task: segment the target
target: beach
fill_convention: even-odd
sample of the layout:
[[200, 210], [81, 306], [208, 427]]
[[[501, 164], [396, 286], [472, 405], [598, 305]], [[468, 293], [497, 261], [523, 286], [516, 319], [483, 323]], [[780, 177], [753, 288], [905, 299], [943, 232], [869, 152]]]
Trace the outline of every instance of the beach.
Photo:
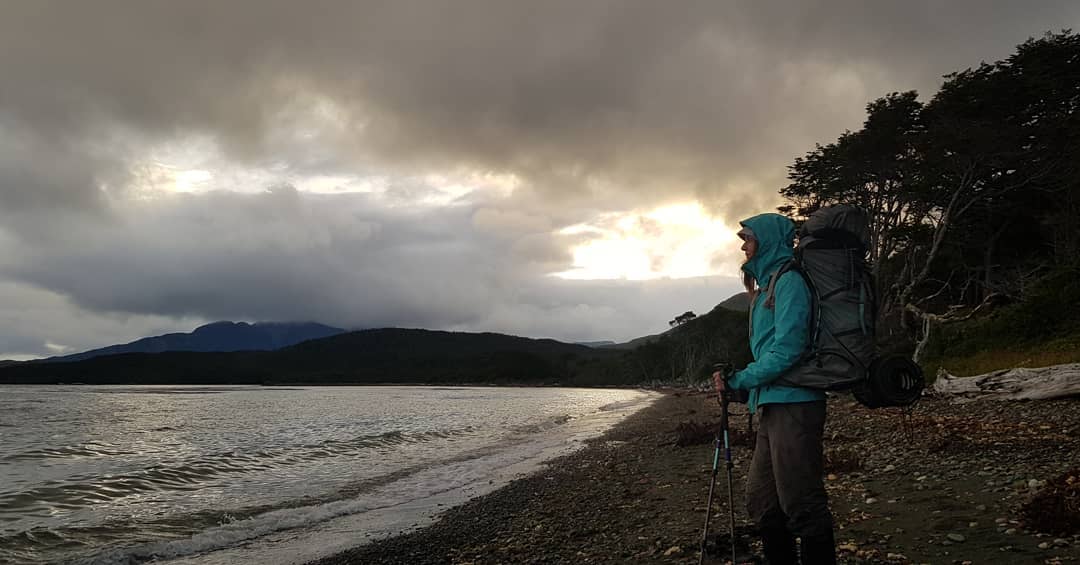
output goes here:
[[[1033, 532], [1022, 514], [1023, 505], [1080, 463], [1080, 400], [1013, 402], [981, 400], [956, 404], [945, 398], [925, 397], [912, 410], [862, 408], [846, 394], [830, 398], [826, 438], [826, 484], [837, 525], [838, 552], [841, 563], [1066, 563], [1080, 561], [1080, 532]], [[378, 540], [317, 561], [313, 565], [371, 564], [620, 563], [628, 562], [697, 563], [713, 459], [712, 431], [720, 413], [715, 398], [693, 391], [669, 391], [661, 399], [629, 417], [573, 454], [552, 460], [543, 470], [511, 482], [508, 486], [450, 509], [431, 526]], [[732, 408], [736, 529], [748, 526], [743, 508], [745, 473], [750, 457], [745, 406]], [[725, 475], [721, 467], [714, 498], [711, 532], [726, 533], [729, 513]], [[709, 554], [707, 563], [725, 563], [724, 556]], [[1059, 508], [1051, 505], [1041, 512], [1043, 518]]]

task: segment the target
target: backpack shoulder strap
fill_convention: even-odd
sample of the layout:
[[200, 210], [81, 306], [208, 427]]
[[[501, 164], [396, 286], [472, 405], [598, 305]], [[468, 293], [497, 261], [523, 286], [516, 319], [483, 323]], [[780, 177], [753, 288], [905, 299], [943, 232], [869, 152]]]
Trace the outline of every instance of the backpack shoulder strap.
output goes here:
[[782, 266], [772, 278], [768, 286], [765, 306], [770, 309], [774, 307], [775, 299], [775, 286], [780, 277], [788, 272], [797, 272], [807, 284], [810, 293], [811, 301], [809, 316], [808, 339], [803, 359], [813, 354], [818, 334], [818, 322], [820, 317], [817, 311], [819, 304], [816, 292], [811, 280], [803, 270], [797, 258], [793, 258]]
[[792, 259], [781, 266], [774, 276], [772, 277], [766, 290], [766, 297], [765, 304], [766, 308], [772, 309], [775, 304], [775, 295], [776, 285], [781, 276], [790, 271], [799, 271], [795, 259]]

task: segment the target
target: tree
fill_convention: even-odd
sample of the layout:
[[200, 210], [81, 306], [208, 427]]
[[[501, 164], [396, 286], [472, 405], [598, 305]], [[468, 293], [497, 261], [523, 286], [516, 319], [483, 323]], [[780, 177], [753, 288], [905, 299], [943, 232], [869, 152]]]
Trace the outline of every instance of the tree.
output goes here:
[[681, 325], [697, 317], [692, 311], [688, 311], [676, 317], [673, 320], [669, 321], [669, 326], [674, 327]]
[[[921, 144], [931, 212], [927, 218], [932, 231], [928, 245], [911, 260], [921, 266], [904, 271], [907, 276], [897, 282], [899, 304], [924, 322], [920, 344], [927, 342], [933, 322], [950, 318], [929, 315], [918, 292], [927, 282], [956, 227], [964, 225], [975, 228], [984, 236], [977, 243], [984, 251], [981, 269], [983, 291], [977, 295], [985, 302], [994, 298], [995, 290], [993, 272], [999, 242], [1019, 217], [1038, 215], [1040, 203], [1064, 181], [1074, 185], [1076, 122], [1080, 89], [1080, 42], [1068, 32], [1026, 42], [1010, 59], [949, 75], [941, 90], [924, 109], [922, 117], [926, 128]], [[1045, 80], [1048, 72], [1053, 73], [1053, 80]]]
[[[834, 143], [819, 145], [788, 168], [790, 184], [779, 192], [788, 202], [780, 211], [802, 218], [821, 206], [840, 203], [858, 205], [871, 213], [869, 257], [879, 284], [883, 316], [893, 316], [925, 346], [933, 324], [966, 317], [1001, 294], [1016, 296], [1050, 263], [1075, 263], [1080, 247], [1080, 39], [1068, 31], [1025, 42], [1006, 60], [948, 75], [940, 91], [926, 104], [919, 103], [915, 91], [890, 94], [867, 105], [867, 118], [860, 131], [843, 133]], [[907, 324], [909, 316], [921, 323]]]
[[869, 260], [876, 279], [881, 280], [881, 273], [888, 260], [910, 245], [911, 236], [926, 214], [926, 206], [919, 197], [923, 187], [919, 167], [918, 139], [922, 132], [921, 118], [922, 106], [915, 91], [890, 94], [867, 105], [867, 118], [862, 129], [856, 132], [845, 132], [834, 144], [820, 145], [789, 168], [789, 179], [793, 182], [779, 192], [793, 204], [779, 208], [783, 212], [803, 218], [824, 205], [845, 204], [858, 206], [868, 212], [870, 239]]

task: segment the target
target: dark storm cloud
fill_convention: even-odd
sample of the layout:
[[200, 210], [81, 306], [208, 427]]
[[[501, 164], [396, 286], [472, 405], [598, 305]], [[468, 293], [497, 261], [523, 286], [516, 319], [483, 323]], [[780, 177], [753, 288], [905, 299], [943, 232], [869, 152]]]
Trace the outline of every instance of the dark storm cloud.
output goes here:
[[[918, 88], [928, 98], [942, 74], [1006, 56], [1017, 43], [1048, 30], [1075, 27], [1080, 9], [1073, 2], [697, 2], [557, 1], [553, 2], [111, 1], [41, 1], [0, 4], [0, 235], [3, 276], [65, 296], [87, 311], [215, 318], [314, 319], [346, 325], [409, 325], [485, 329], [498, 326], [584, 339], [658, 315], [625, 304], [645, 300], [637, 283], [569, 283], [542, 276], [569, 267], [568, 245], [578, 236], [552, 235], [557, 229], [607, 213], [696, 198], [730, 221], [771, 207], [792, 158], [860, 123], [865, 102], [891, 91]], [[287, 190], [251, 196], [216, 193], [148, 199], [131, 190], [132, 168], [147, 147], [194, 137], [211, 138], [225, 160], [271, 171], [278, 165], [309, 174], [382, 175], [391, 180], [392, 207], [357, 196], [309, 197]], [[466, 196], [455, 207], [409, 207], [408, 203], [431, 193], [431, 185], [401, 179], [459, 170], [511, 175], [520, 182], [510, 197]], [[312, 119], [335, 126], [310, 137], [299, 134]], [[651, 283], [650, 288], [683, 293], [672, 283]]]
[[[596, 190], [608, 198], [647, 190], [708, 195], [722, 201], [733, 180], [746, 179], [743, 190], [773, 191], [789, 158], [857, 123], [863, 103], [892, 89], [934, 89], [939, 74], [1002, 56], [1026, 37], [1076, 22], [1077, 10], [1072, 3], [870, 3], [860, 2], [748, 3], [687, 2], [676, 4], [611, 1], [582, 2], [193, 2], [135, 1], [6, 3], [0, 28], [0, 64], [6, 87], [0, 91], [0, 114], [58, 134], [91, 135], [113, 121], [166, 136], [188, 129], [210, 131], [238, 157], [258, 155], [280, 110], [302, 92], [317, 92], [336, 102], [356, 137], [354, 150], [405, 167], [467, 165], [519, 173], [547, 194]], [[603, 190], [588, 180], [612, 183]]]

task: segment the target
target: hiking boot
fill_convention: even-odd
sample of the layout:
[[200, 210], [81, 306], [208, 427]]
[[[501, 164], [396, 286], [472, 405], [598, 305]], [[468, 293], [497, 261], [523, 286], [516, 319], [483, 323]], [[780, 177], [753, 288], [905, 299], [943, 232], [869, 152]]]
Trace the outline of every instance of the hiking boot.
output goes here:
[[834, 535], [830, 529], [826, 534], [810, 537], [803, 537], [800, 542], [801, 548], [801, 563], [804, 565], [835, 565], [837, 562]]
[[[761, 536], [763, 544], [763, 552], [767, 561], [771, 565], [797, 565], [796, 541], [794, 536], [785, 529], [767, 529], [761, 531]], [[812, 563], [808, 561], [804, 563]]]
[[[749, 526], [737, 526], [734, 543], [735, 555], [735, 565], [744, 565], [748, 564], [755, 565], [766, 563], [761, 556], [755, 554], [751, 547], [751, 539], [758, 536], [756, 528]], [[727, 559], [731, 558], [732, 540], [730, 535], [726, 533], [718, 533], [708, 547], [708, 554]]]

